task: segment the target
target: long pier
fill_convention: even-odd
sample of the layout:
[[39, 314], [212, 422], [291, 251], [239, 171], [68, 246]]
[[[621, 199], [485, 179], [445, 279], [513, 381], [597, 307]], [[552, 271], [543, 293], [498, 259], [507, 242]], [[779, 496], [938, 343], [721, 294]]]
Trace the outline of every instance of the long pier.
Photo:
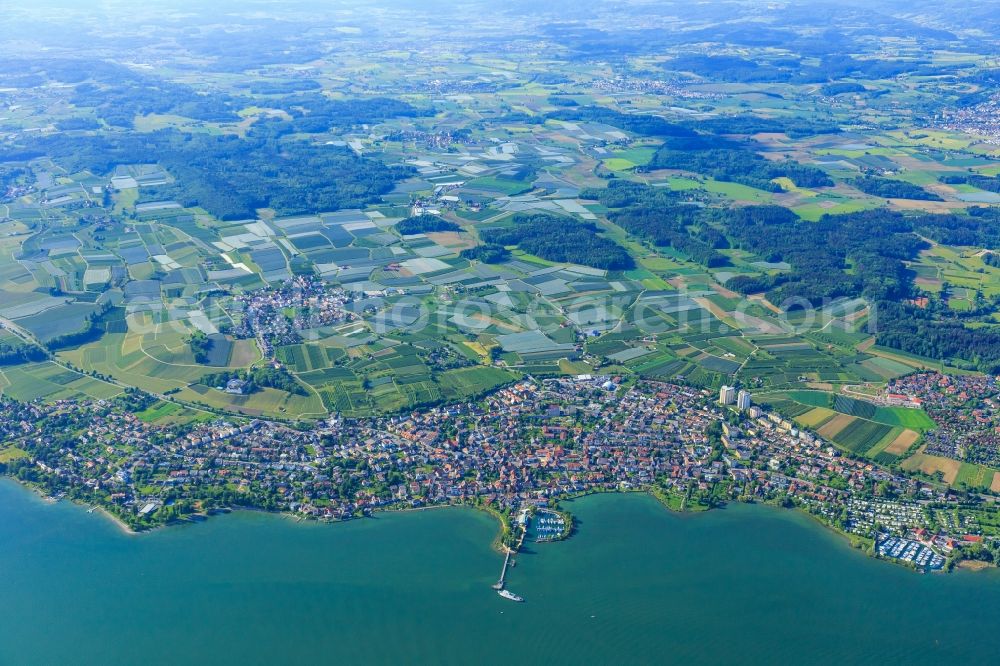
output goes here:
[[512, 549], [508, 548], [506, 550], [506, 554], [499, 579], [497, 583], [493, 585], [493, 588], [497, 590], [502, 590], [504, 587], [506, 574], [512, 552]]
[[522, 528], [520, 536], [517, 543], [513, 548], [509, 547], [505, 547], [506, 553], [500, 576], [498, 582], [491, 587], [496, 590], [502, 590], [504, 589], [507, 570], [510, 565], [511, 556], [517, 553], [523, 545], [527, 530]]

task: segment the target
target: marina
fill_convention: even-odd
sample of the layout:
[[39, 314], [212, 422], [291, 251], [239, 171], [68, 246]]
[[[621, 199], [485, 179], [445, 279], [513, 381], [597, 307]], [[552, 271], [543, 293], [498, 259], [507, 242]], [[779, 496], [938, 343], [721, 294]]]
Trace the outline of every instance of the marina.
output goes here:
[[883, 557], [897, 559], [912, 563], [916, 567], [923, 570], [942, 570], [946, 559], [922, 543], [900, 537], [890, 536], [879, 540], [876, 547], [878, 554]]
[[531, 527], [535, 542], [543, 542], [554, 541], [563, 538], [567, 531], [567, 522], [565, 518], [557, 512], [543, 509], [539, 509], [531, 522]]

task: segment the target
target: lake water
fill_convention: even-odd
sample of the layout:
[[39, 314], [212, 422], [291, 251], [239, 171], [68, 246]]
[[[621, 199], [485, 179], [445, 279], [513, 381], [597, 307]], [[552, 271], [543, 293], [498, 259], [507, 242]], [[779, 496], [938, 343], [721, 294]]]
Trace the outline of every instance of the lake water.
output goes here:
[[802, 663], [918, 664], [970, 660], [991, 664], [1000, 656], [1000, 577], [995, 572], [922, 575], [864, 557], [803, 515], [773, 508], [738, 506], [701, 515], [674, 515], [644, 495], [595, 496], [571, 503], [580, 528], [568, 542], [532, 546], [509, 575], [509, 588], [527, 598], [522, 605], [503, 600], [492, 591], [502, 559], [488, 547], [497, 528], [491, 517], [468, 509], [446, 509], [390, 515], [338, 525], [297, 524], [281, 517], [246, 512], [139, 536], [128, 536], [107, 520], [67, 503], [49, 505], [10, 481], [0, 481], [0, 664], [547, 663]]

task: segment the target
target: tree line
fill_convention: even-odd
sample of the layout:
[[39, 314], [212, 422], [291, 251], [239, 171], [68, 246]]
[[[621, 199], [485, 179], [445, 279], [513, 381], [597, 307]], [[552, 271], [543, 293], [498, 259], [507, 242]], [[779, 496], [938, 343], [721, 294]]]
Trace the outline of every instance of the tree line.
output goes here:
[[56, 336], [44, 342], [46, 348], [50, 351], [72, 348], [100, 339], [107, 331], [106, 324], [108, 319], [112, 319], [111, 314], [117, 310], [119, 314], [125, 311], [121, 308], [115, 308], [110, 301], [105, 301], [93, 312], [86, 317], [82, 328], [76, 331]]
[[29, 362], [41, 361], [47, 358], [46, 352], [38, 346], [31, 344], [20, 344], [0, 343], [0, 366], [13, 365]]

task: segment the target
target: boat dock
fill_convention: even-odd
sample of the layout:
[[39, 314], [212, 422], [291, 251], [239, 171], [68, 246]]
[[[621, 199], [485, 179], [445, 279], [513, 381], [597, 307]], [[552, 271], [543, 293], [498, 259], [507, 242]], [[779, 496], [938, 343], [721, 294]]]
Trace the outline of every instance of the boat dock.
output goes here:
[[499, 579], [497, 583], [493, 585], [493, 589], [500, 590], [504, 588], [507, 569], [509, 565], [512, 552], [514, 552], [509, 548], [506, 549], [506, 554]]
[[513, 547], [507, 547], [504, 561], [498, 582], [493, 585], [492, 588], [499, 591], [505, 588], [506, 575], [508, 568], [513, 565], [510, 558], [519, 551], [523, 544], [527, 531], [522, 522], [522, 529], [517, 544]]

